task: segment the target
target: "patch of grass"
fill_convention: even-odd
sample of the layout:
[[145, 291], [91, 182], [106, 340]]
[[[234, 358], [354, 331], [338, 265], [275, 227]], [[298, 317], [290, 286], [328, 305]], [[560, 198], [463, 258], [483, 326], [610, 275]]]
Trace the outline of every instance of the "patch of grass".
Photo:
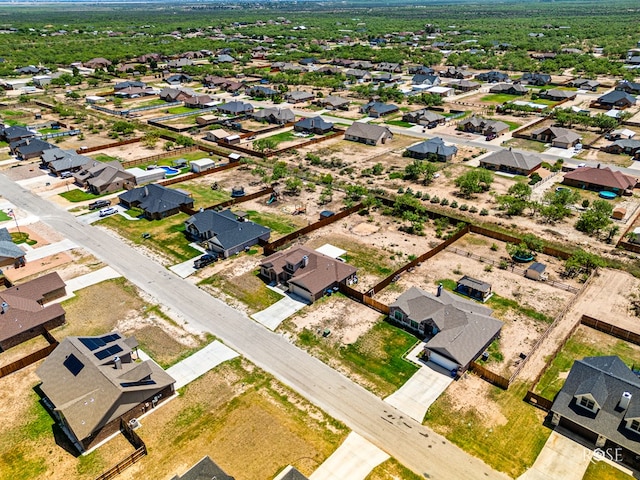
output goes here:
[[414, 126], [414, 124], [401, 120], [388, 120], [384, 123], [391, 125], [408, 128]]
[[55, 133], [60, 132], [60, 129], [49, 128], [46, 128], [38, 130], [38, 132], [44, 135], [44, 134]]
[[635, 478], [623, 472], [619, 469], [603, 461], [598, 461], [596, 462], [590, 462], [588, 467], [583, 477], [583, 480], [629, 480]]
[[93, 158], [98, 161], [102, 162], [121, 161], [123, 161], [119, 158], [114, 156], [110, 156], [105, 154], [98, 154], [93, 157]]
[[[120, 215], [113, 215], [100, 220], [99, 223], [113, 229], [121, 235], [136, 244], [142, 244], [156, 251], [162, 256], [168, 258], [170, 263], [184, 262], [202, 253], [189, 245], [190, 242], [184, 234], [184, 221], [188, 218], [188, 214], [180, 213], [160, 220], [149, 220], [145, 219], [130, 221]], [[143, 233], [149, 233], [152, 237], [145, 239], [141, 238]]]
[[100, 197], [100, 195], [95, 195], [89, 192], [79, 189], [73, 189], [66, 192], [61, 193], [58, 195], [73, 203], [96, 199]]
[[477, 398], [478, 402], [490, 401], [506, 419], [506, 424], [487, 424], [485, 418], [472, 408], [461, 409], [447, 391], [434, 402], [427, 412], [425, 423], [436, 431], [467, 452], [481, 459], [494, 469], [504, 472], [512, 478], [516, 478], [532, 465], [548, 438], [551, 431], [542, 425], [544, 413], [522, 401], [528, 387], [525, 383], [521, 382], [512, 385], [507, 392], [491, 385], [488, 399]]
[[8, 126], [24, 126], [28, 125], [24, 122], [11, 119], [5, 119], [3, 123]]
[[266, 285], [258, 276], [259, 271], [255, 270], [233, 278], [225, 278], [220, 275], [214, 275], [200, 282], [202, 285], [210, 285], [221, 290], [226, 294], [238, 300], [247, 306], [252, 313], [263, 310], [280, 300], [283, 296], [266, 287]]
[[595, 331], [585, 326], [581, 326], [560, 351], [543, 375], [535, 388], [536, 392], [548, 399], [553, 399], [563, 386], [564, 382], [564, 374], [570, 370], [575, 360], [591, 356], [605, 356], [614, 355], [620, 357], [623, 362], [630, 366], [640, 364], [640, 348], [623, 341], [610, 337], [605, 334]]
[[133, 108], [138, 108], [156, 106], [165, 105], [167, 102], [159, 98], [157, 99], [149, 100], [138, 104]]
[[42, 458], [32, 457], [28, 444], [23, 443], [19, 443], [11, 449], [6, 451], [0, 455], [0, 464], [2, 464], [2, 469], [0, 469], [0, 480], [30, 480], [36, 478], [40, 478], [47, 470], [46, 461]]
[[0, 148], [4, 148], [9, 146], [9, 143], [5, 141], [0, 141]]
[[12, 219], [12, 217], [8, 215], [5, 211], [0, 210], [0, 222], [2, 222], [7, 221]]
[[13, 243], [17, 244], [26, 243], [29, 245], [34, 245], [38, 242], [35, 240], [30, 239], [28, 233], [20, 232], [15, 232], [10, 234], [12, 239]]
[[178, 106], [167, 109], [167, 113], [172, 114], [170, 115], [177, 114], [187, 113], [189, 112], [194, 114], [194, 115], [199, 113], [199, 109], [195, 109], [184, 106]]
[[186, 182], [185, 183], [175, 184], [171, 187], [186, 191], [190, 193], [196, 205], [204, 207], [208, 207], [229, 200], [231, 197], [231, 192], [223, 190], [212, 190], [209, 184], [202, 184]]
[[398, 479], [407, 480], [424, 480], [425, 477], [416, 474], [401, 464], [393, 458], [391, 458], [382, 463], [372, 470], [365, 480], [394, 480]]
[[544, 142], [540, 142], [521, 138], [515, 138], [517, 139], [512, 139], [505, 142], [504, 145], [515, 148], [528, 150], [536, 152], [543, 152], [547, 149]]
[[418, 367], [403, 359], [403, 355], [416, 343], [416, 337], [384, 321], [380, 321], [366, 333], [360, 336], [355, 343], [343, 346], [337, 346], [314, 332], [305, 329], [298, 335], [298, 343], [322, 357], [328, 357], [338, 361], [346, 368], [370, 384], [377, 395], [386, 396], [392, 393], [400, 387], [417, 371]]
[[253, 210], [248, 210], [247, 215], [248, 219], [256, 223], [269, 228], [275, 232], [284, 235], [294, 232], [302, 226], [294, 221], [294, 218], [290, 216], [282, 216], [277, 214], [266, 212], [260, 212]]
[[109, 468], [99, 450], [95, 450], [87, 455], [81, 455], [78, 459], [76, 470], [77, 474], [83, 476], [89, 476], [96, 477], [103, 471]]
[[294, 140], [299, 137], [294, 136], [295, 131], [286, 131], [267, 137], [271, 140], [278, 144], [285, 142]]
[[497, 103], [501, 104], [503, 103], [522, 98], [522, 95], [513, 95], [497, 93], [493, 93], [482, 97], [481, 96], [480, 101], [484, 102]]
[[521, 124], [516, 122], [504, 120], [504, 119], [499, 120], [508, 125], [509, 125], [509, 131], [512, 131], [520, 127], [521, 125]]

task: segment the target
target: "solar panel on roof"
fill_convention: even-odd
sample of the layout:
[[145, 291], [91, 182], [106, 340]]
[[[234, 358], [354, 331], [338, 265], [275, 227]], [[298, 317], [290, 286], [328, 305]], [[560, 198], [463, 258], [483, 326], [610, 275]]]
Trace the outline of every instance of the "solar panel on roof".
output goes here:
[[124, 350], [118, 345], [114, 345], [110, 347], [99, 351], [94, 354], [99, 360], [103, 360], [108, 357], [116, 354]]
[[101, 338], [93, 337], [88, 337], [84, 338], [80, 338], [79, 341], [86, 347], [91, 351], [95, 350], [106, 345], [105, 341]]
[[63, 365], [76, 377], [80, 371], [84, 368], [84, 364], [73, 354], [71, 354], [64, 360]]
[[100, 341], [101, 340], [106, 343], [110, 343], [121, 338], [119, 334], [109, 334], [111, 335], [107, 335], [100, 337]]

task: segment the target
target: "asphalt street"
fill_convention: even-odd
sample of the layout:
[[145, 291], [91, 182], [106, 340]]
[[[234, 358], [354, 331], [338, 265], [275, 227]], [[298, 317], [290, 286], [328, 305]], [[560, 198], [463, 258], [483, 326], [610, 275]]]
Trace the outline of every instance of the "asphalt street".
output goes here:
[[417, 473], [431, 479], [460, 480], [486, 478], [502, 479], [508, 477], [493, 470], [481, 461], [463, 451], [430, 429], [413, 420], [382, 400], [289, 342], [282, 336], [271, 331], [169, 271], [102, 229], [81, 223], [73, 216], [56, 205], [34, 195], [0, 174], [0, 194], [20, 209], [37, 216], [44, 222], [115, 269], [130, 281], [168, 307], [196, 330], [210, 332], [229, 346], [325, 411]]

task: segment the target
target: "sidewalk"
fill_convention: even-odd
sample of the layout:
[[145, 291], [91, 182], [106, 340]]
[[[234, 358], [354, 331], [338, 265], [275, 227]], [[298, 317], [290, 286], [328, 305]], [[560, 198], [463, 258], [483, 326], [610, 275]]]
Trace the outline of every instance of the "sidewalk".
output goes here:
[[230, 360], [238, 356], [236, 352], [220, 342], [216, 340], [202, 349], [171, 367], [165, 371], [176, 380], [175, 389], [177, 390], [198, 378], [225, 361]]

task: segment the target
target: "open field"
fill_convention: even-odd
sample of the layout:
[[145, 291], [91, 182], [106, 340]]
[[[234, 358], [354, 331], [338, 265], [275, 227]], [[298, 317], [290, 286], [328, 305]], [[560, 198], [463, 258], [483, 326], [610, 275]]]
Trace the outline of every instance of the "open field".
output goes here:
[[603, 461], [591, 462], [588, 467], [582, 480], [630, 480], [635, 477], [628, 475], [617, 468]]

